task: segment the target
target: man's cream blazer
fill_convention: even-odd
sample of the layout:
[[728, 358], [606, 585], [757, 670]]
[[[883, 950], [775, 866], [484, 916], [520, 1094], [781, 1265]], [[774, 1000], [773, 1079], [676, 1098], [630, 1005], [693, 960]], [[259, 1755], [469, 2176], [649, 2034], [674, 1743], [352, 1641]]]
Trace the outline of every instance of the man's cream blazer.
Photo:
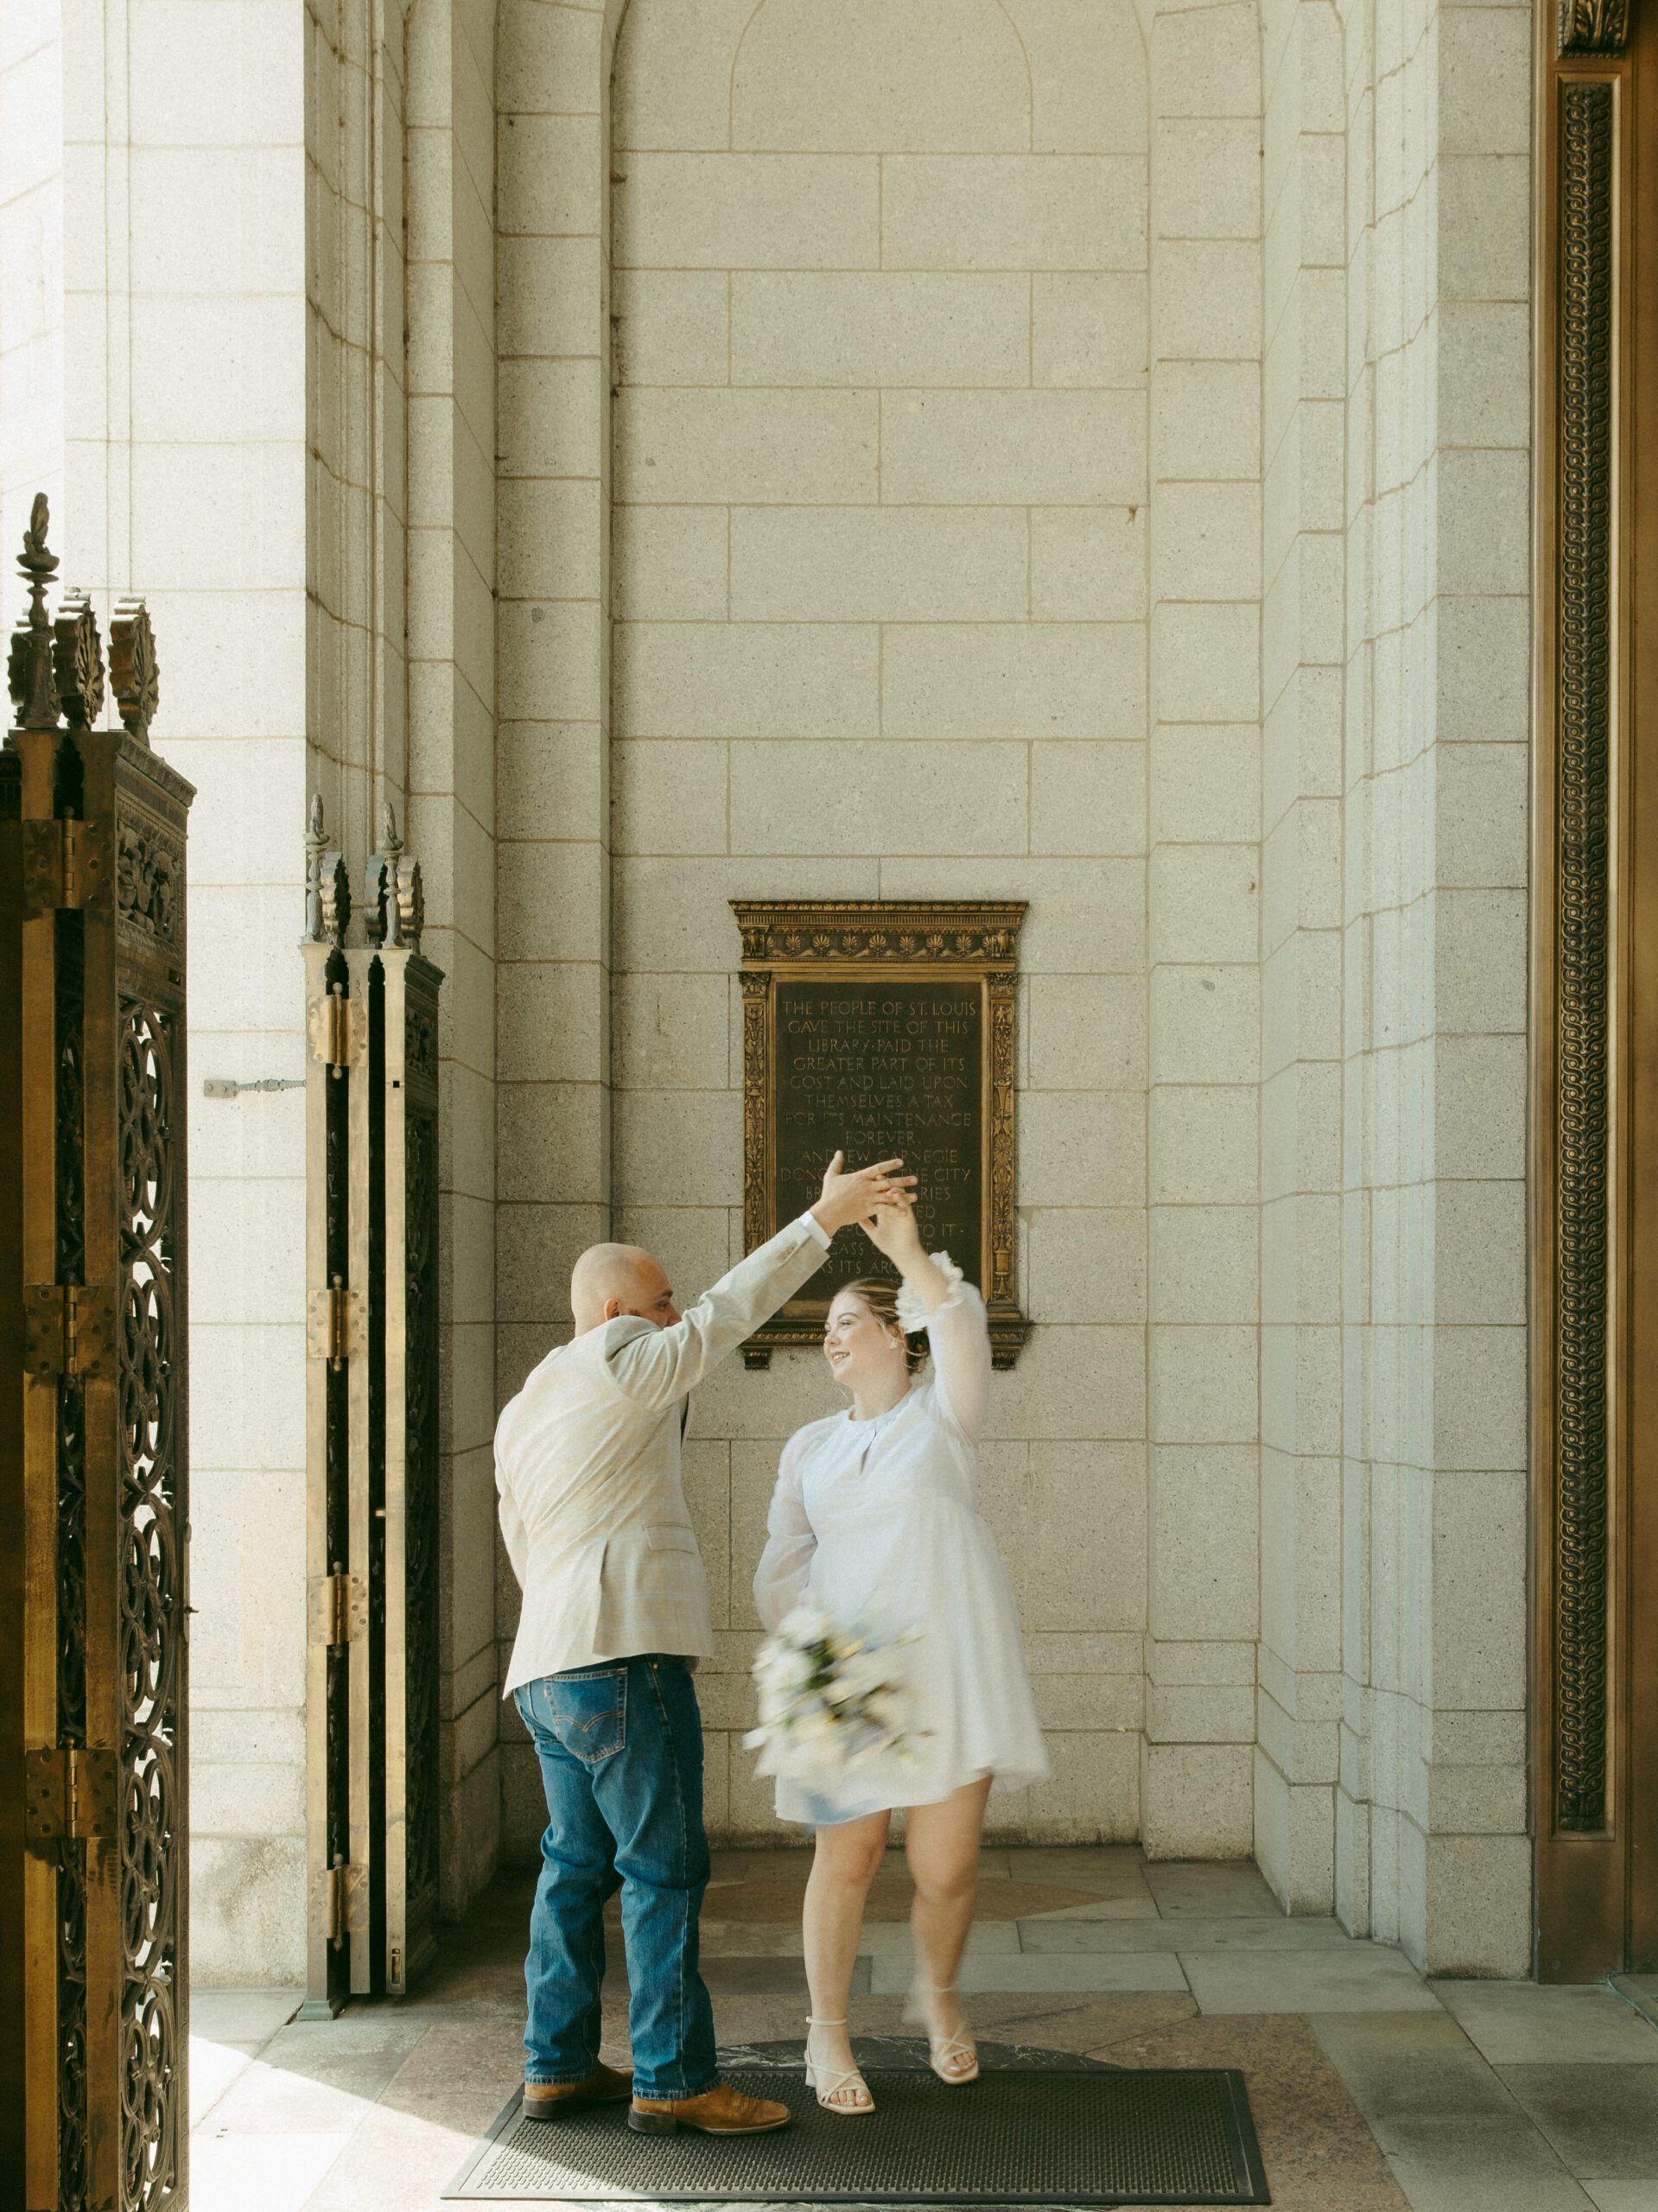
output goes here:
[[685, 1398], [707, 1371], [805, 1283], [821, 1264], [830, 1239], [809, 1212], [734, 1267], [671, 1327], [659, 1330], [645, 1319], [621, 1315], [551, 1351], [500, 1414], [493, 1449], [503, 1536], [524, 1599], [504, 1691], [546, 1675], [651, 1651], [702, 1656], [714, 1650], [707, 1582], [682, 1489], [680, 1449]]

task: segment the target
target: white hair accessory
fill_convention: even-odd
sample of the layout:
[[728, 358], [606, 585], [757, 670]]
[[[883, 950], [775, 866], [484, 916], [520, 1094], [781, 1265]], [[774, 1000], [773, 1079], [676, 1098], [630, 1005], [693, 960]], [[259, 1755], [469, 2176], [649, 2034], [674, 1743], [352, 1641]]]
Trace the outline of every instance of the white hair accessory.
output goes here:
[[[901, 1281], [896, 1293], [896, 1309], [898, 1320], [907, 1335], [924, 1330], [942, 1306], [929, 1311], [908, 1281]], [[933, 1265], [945, 1276], [950, 1287], [943, 1304], [949, 1304], [956, 1287], [963, 1279], [963, 1270], [953, 1262], [948, 1253], [941, 1251], [930, 1255]]]

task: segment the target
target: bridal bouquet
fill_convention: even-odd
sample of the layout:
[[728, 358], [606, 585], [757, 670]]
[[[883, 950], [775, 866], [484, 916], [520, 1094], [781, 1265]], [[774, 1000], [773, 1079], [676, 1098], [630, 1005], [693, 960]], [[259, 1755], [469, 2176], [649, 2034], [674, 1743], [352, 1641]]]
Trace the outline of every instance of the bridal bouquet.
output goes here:
[[823, 1611], [803, 1603], [794, 1608], [758, 1652], [753, 1672], [759, 1689], [760, 1726], [745, 1737], [746, 1747], [765, 1751], [761, 1771], [823, 1774], [887, 1754], [913, 1757], [909, 1697], [895, 1656], [898, 1647], [917, 1640], [912, 1633], [880, 1642], [867, 1634], [843, 1630]]

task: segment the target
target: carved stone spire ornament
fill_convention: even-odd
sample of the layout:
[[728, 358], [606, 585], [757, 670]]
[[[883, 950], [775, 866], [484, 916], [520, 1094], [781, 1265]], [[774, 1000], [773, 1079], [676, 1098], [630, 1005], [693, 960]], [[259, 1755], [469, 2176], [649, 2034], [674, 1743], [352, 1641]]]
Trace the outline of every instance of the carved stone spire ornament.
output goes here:
[[87, 594], [81, 590], [65, 592], [53, 630], [53, 658], [57, 696], [65, 718], [73, 729], [88, 729], [95, 726], [105, 703], [105, 683], [102, 647], [96, 618]]
[[348, 872], [342, 853], [328, 843], [321, 793], [314, 793], [310, 802], [306, 841], [306, 920], [303, 941], [341, 945], [352, 912]]
[[9, 688], [20, 730], [48, 731], [59, 727], [60, 716], [54, 668], [54, 632], [46, 611], [46, 590], [60, 563], [46, 543], [50, 513], [45, 493], [35, 494], [17, 566], [29, 589], [29, 605], [12, 633], [8, 660]]
[[125, 598], [117, 603], [111, 624], [111, 677], [121, 720], [128, 733], [138, 742], [147, 744], [149, 729], [159, 702], [158, 668], [153, 632], [145, 603], [142, 598]]
[[1629, 29], [1629, 0], [1560, 0], [1559, 25], [1559, 48], [1561, 54], [1618, 54], [1623, 51]]

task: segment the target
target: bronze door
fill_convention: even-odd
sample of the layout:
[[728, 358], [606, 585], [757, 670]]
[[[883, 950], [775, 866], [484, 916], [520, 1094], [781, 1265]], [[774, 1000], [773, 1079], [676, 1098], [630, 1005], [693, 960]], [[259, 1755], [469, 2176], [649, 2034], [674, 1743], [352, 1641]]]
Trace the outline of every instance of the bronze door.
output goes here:
[[9, 674], [17, 718], [0, 788], [0, 830], [12, 865], [0, 904], [0, 1014], [6, 1025], [0, 1117], [14, 1229], [0, 1346], [6, 1410], [0, 1421], [0, 1512], [15, 1603], [4, 1608], [0, 1784], [9, 1808], [4, 1907], [10, 2034], [0, 2040], [0, 2193], [33, 2212], [181, 2203], [186, 2179], [186, 1964], [187, 1444], [184, 836], [191, 789], [148, 747], [156, 691], [153, 645], [142, 602], [122, 602], [111, 626], [111, 670], [124, 731], [98, 731], [105, 677], [97, 626], [84, 597], [67, 593], [49, 620], [46, 501], [37, 498], [23, 552], [31, 607], [13, 637]]

